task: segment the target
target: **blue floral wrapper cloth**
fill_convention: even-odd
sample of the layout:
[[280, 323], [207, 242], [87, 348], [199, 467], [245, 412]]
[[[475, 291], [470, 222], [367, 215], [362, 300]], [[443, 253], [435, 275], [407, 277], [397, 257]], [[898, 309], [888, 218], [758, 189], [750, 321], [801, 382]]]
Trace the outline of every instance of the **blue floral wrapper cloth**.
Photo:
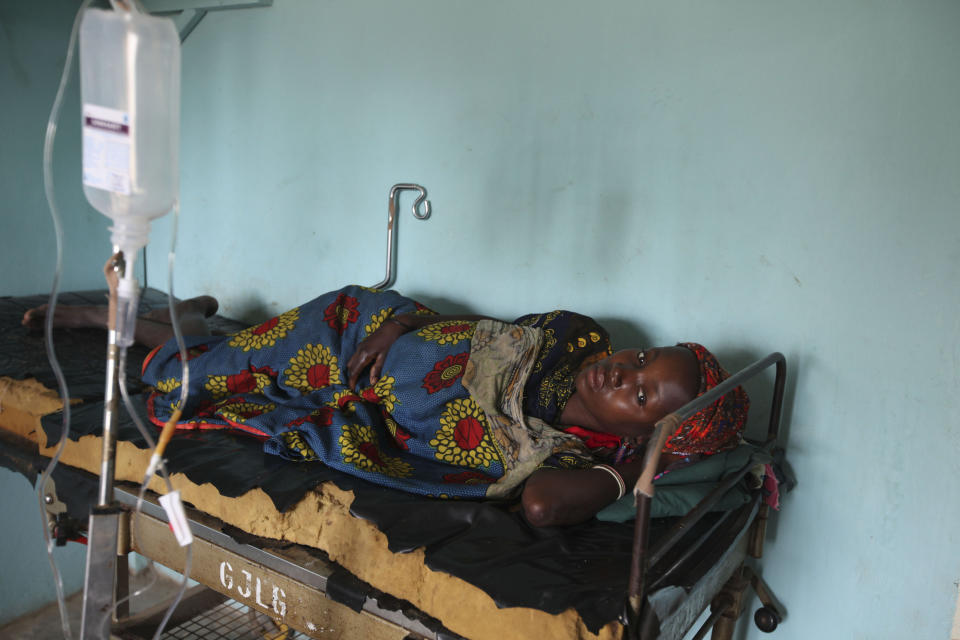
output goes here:
[[[440, 321], [400, 336], [389, 351], [379, 380], [371, 386], [348, 387], [345, 366], [361, 341], [396, 313], [433, 314], [429, 309], [397, 293], [351, 286], [322, 296], [234, 335], [188, 339], [189, 393], [180, 429], [236, 429], [264, 439], [264, 451], [297, 461], [317, 461], [378, 484], [426, 495], [446, 497], [483, 497], [504, 472], [503, 461], [483, 411], [462, 384], [476, 322]], [[179, 402], [182, 379], [180, 356], [173, 340], [151, 353], [144, 364], [143, 380], [155, 388], [148, 401], [148, 412], [154, 424], [163, 425]]]

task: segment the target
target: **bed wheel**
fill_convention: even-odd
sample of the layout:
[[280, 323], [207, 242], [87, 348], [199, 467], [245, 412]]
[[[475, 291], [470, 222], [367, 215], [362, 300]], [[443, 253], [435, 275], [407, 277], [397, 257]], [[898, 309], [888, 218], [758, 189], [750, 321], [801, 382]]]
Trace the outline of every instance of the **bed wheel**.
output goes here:
[[754, 621], [757, 627], [762, 631], [768, 633], [773, 632], [777, 627], [780, 621], [780, 617], [777, 611], [771, 607], [765, 606], [760, 608], [755, 612]]

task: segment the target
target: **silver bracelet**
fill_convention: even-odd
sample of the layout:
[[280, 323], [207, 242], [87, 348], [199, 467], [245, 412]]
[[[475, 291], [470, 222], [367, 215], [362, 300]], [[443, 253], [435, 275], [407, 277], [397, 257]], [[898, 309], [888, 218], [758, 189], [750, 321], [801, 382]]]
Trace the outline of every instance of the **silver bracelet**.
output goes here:
[[594, 469], [601, 469], [611, 474], [617, 482], [618, 488], [618, 492], [617, 501], [624, 496], [626, 492], [626, 485], [622, 477], [618, 471], [610, 465], [603, 464], [599, 464], [592, 467]]

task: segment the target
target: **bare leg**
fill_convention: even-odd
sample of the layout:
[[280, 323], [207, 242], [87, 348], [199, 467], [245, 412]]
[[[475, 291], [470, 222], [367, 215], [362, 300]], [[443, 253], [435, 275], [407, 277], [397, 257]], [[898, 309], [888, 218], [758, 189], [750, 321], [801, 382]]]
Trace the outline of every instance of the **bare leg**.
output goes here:
[[[217, 300], [209, 295], [176, 302], [176, 313], [183, 335], [198, 336], [211, 335], [205, 319], [217, 313], [218, 305]], [[107, 306], [79, 306], [57, 305], [54, 313], [53, 326], [59, 328], [107, 328], [109, 323], [109, 311]], [[162, 344], [174, 336], [169, 309], [165, 307], [148, 312], [138, 319], [135, 329], [134, 341], [151, 348]], [[47, 310], [47, 304], [28, 310], [24, 315], [21, 325], [34, 329], [42, 329]], [[108, 287], [113, 291], [116, 286], [116, 276], [110, 267], [112, 263], [112, 257], [105, 268]]]
[[[202, 296], [178, 302], [176, 306], [178, 319], [183, 334], [191, 336], [211, 335], [205, 319], [216, 312], [217, 306], [215, 299], [209, 296]], [[53, 322], [54, 328], [97, 328], [106, 329], [108, 325], [108, 306], [79, 306], [57, 305]], [[164, 343], [174, 335], [168, 309], [157, 309], [138, 318], [134, 338], [136, 342], [152, 348]], [[22, 321], [23, 326], [34, 329], [42, 329], [47, 305], [27, 310]]]

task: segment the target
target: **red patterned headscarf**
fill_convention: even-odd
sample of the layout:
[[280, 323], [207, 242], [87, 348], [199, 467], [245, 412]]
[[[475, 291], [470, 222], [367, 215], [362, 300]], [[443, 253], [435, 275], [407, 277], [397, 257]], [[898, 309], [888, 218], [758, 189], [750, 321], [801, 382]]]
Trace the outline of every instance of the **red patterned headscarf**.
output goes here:
[[[670, 436], [665, 446], [666, 451], [679, 455], [709, 455], [736, 447], [740, 441], [740, 435], [745, 425], [750, 402], [747, 393], [739, 386], [710, 405], [702, 409], [683, 422], [674, 434]], [[711, 389], [727, 378], [729, 374], [720, 364], [714, 355], [701, 345], [696, 343], [677, 343], [692, 351], [698, 361], [700, 372], [700, 387], [698, 396]]]

